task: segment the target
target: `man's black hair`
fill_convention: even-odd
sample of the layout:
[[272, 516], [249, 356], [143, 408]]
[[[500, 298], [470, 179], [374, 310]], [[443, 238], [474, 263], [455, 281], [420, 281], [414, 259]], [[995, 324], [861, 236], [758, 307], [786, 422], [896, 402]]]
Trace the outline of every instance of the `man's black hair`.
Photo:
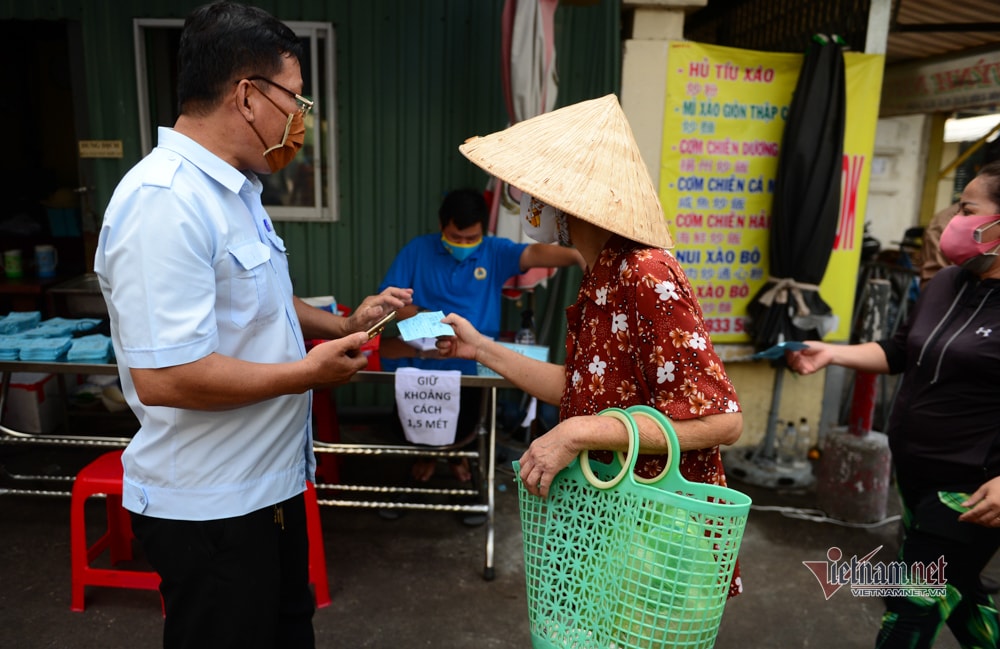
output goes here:
[[446, 227], [449, 222], [454, 223], [455, 227], [461, 230], [471, 227], [477, 223], [481, 223], [484, 233], [488, 230], [489, 209], [481, 192], [473, 189], [458, 189], [447, 194], [439, 209], [439, 221], [442, 229]]
[[204, 112], [215, 106], [236, 81], [251, 76], [271, 77], [282, 71], [283, 57], [290, 55], [301, 61], [303, 54], [302, 43], [292, 30], [264, 10], [234, 2], [223, 1], [201, 6], [193, 11], [186, 20], [180, 39], [178, 55], [178, 108], [180, 112]]

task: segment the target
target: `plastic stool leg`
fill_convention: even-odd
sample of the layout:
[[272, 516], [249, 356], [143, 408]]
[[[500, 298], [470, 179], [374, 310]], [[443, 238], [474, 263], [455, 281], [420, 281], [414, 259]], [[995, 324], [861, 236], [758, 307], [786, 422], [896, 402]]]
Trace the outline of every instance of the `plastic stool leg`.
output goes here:
[[71, 542], [71, 611], [83, 612], [85, 605], [85, 577], [84, 572], [88, 563], [88, 553], [84, 515], [84, 505], [88, 496], [74, 487], [71, 499]]
[[106, 498], [106, 507], [109, 533], [110, 537], [110, 556], [112, 565], [122, 561], [127, 561], [133, 558], [131, 539], [132, 539], [131, 522], [128, 511], [123, 508], [121, 496], [116, 494], [108, 494]]
[[[330, 389], [314, 390], [313, 398], [312, 413], [314, 420], [314, 436], [319, 441], [336, 443], [340, 442], [339, 422], [336, 411], [335, 399]], [[339, 456], [329, 453], [317, 453], [317, 461], [316, 476], [318, 481], [330, 484], [339, 484]]]
[[[155, 571], [98, 568], [90, 564], [106, 550], [110, 550], [112, 563], [132, 558], [132, 542], [131, 515], [121, 507], [121, 494], [122, 484], [120, 458], [121, 451], [103, 454], [79, 472], [74, 482], [71, 495], [70, 530], [71, 575], [71, 611], [83, 611], [85, 607], [85, 590], [88, 585], [93, 586], [158, 590], [160, 579]], [[106, 495], [106, 507], [107, 529], [96, 542], [88, 546], [85, 520], [87, 499], [98, 494]]]
[[307, 487], [304, 496], [308, 539], [309, 545], [309, 566], [310, 580], [314, 587], [317, 608], [323, 608], [331, 604], [322, 533], [319, 506], [314, 484], [307, 481]]

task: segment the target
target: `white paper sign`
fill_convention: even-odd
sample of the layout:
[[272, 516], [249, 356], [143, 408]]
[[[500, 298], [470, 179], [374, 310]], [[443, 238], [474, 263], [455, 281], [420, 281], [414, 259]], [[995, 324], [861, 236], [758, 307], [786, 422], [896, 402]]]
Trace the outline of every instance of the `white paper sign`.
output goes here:
[[438, 446], [452, 444], [455, 440], [458, 420], [461, 371], [433, 371], [404, 367], [395, 371], [395, 391], [397, 410], [406, 438], [413, 443]]

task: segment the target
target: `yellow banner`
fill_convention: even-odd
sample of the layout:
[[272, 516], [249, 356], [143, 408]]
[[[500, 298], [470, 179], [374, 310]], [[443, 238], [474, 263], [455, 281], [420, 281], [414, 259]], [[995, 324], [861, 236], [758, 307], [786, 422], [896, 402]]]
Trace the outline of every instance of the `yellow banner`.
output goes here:
[[[769, 229], [778, 158], [791, 99], [802, 64], [802, 55], [762, 52], [685, 42], [670, 43], [659, 196], [676, 243], [675, 253], [696, 291], [714, 342], [721, 343], [747, 343], [746, 312], [750, 300], [766, 282], [768, 270]], [[839, 319], [839, 326], [825, 339], [840, 342], [849, 339], [883, 69], [883, 56], [845, 53], [847, 107], [840, 212], [837, 237], [819, 293]]]

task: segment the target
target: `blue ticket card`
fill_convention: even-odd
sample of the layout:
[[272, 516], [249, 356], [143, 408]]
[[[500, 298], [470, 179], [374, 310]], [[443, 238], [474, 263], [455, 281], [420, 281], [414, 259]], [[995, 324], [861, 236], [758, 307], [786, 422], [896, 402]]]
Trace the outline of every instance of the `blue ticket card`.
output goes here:
[[419, 313], [412, 317], [399, 321], [397, 325], [401, 338], [405, 341], [410, 341], [422, 338], [435, 338], [441, 336], [454, 336], [454, 331], [451, 326], [440, 322], [445, 317], [442, 311], [428, 311]]
[[798, 351], [809, 347], [805, 343], [797, 341], [786, 341], [788, 342], [779, 343], [765, 350], [758, 352], [751, 357], [754, 359], [769, 359], [774, 360], [783, 357], [786, 351]]

